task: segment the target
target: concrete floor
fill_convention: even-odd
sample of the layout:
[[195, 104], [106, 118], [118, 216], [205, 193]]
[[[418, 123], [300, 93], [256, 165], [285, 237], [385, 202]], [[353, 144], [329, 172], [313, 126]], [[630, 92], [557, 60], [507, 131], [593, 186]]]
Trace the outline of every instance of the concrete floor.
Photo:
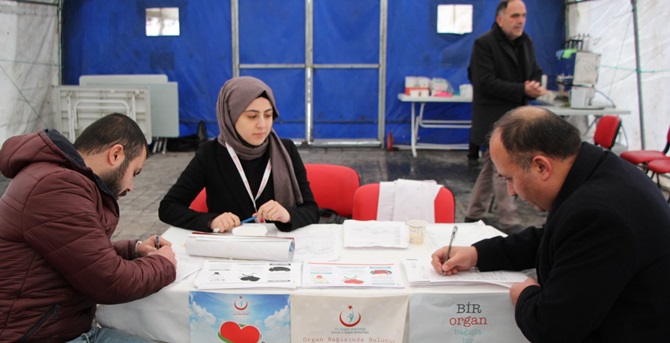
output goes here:
[[[354, 168], [360, 175], [362, 184], [395, 180], [399, 178], [422, 180], [432, 179], [445, 186], [454, 193], [456, 200], [456, 222], [462, 222], [472, 187], [480, 168], [468, 168], [465, 151], [419, 150], [418, 157], [413, 158], [409, 150], [388, 151], [374, 148], [299, 148], [304, 163], [327, 163], [345, 165]], [[168, 152], [164, 154], [155, 154], [148, 158], [142, 172], [134, 181], [134, 190], [119, 200], [121, 211], [121, 219], [113, 239], [129, 239], [143, 237], [156, 233], [163, 233], [169, 226], [158, 219], [158, 210], [160, 201], [193, 156], [194, 152]], [[520, 214], [525, 225], [538, 225], [544, 222], [545, 215], [518, 200]]]

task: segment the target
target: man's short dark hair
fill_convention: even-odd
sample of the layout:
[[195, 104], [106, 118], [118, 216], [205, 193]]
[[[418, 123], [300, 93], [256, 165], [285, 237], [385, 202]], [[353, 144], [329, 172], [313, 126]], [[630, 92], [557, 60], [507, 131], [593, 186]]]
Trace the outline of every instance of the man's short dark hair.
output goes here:
[[91, 154], [102, 152], [116, 144], [121, 144], [124, 148], [125, 154], [127, 161], [132, 161], [144, 151], [146, 151], [147, 141], [141, 129], [137, 123], [129, 117], [123, 114], [117, 113], [112, 113], [97, 120], [85, 128], [84, 130], [74, 142], [74, 147], [82, 153]]
[[501, 15], [504, 10], [506, 10], [507, 6], [508, 6], [509, 0], [501, 0], [498, 4], [495, 11], [495, 15], [497, 16]]
[[492, 131], [499, 130], [500, 138], [504, 148], [511, 156], [515, 164], [527, 170], [530, 166], [533, 156], [540, 152], [549, 157], [560, 159], [564, 159], [577, 154], [581, 146], [582, 140], [578, 129], [559, 116], [548, 110], [540, 107], [524, 106], [509, 111], [494, 124]]

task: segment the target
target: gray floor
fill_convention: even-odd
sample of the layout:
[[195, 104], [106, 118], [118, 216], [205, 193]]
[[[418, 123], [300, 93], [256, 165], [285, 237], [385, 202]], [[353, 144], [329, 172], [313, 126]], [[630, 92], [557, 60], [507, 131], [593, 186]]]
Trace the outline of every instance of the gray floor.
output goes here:
[[[456, 222], [463, 221], [464, 214], [473, 184], [479, 172], [479, 168], [468, 168], [465, 151], [419, 150], [417, 158], [413, 158], [409, 150], [388, 151], [379, 149], [355, 148], [301, 148], [300, 153], [305, 163], [329, 163], [349, 166], [358, 171], [362, 184], [392, 180], [400, 178], [423, 180], [432, 179], [452, 190], [456, 198]], [[158, 219], [158, 209], [161, 199], [193, 156], [194, 152], [168, 152], [164, 154], [155, 154], [148, 158], [141, 174], [135, 178], [134, 185], [135, 189], [119, 201], [121, 209], [121, 220], [113, 239], [131, 239], [165, 231], [169, 226]], [[545, 217], [521, 201], [518, 201], [520, 215], [523, 219], [524, 224], [533, 225], [541, 224]]]

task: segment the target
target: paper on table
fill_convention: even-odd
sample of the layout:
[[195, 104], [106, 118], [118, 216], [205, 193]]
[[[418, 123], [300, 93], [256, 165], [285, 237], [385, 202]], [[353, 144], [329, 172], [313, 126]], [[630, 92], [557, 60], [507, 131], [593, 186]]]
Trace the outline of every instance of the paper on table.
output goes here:
[[300, 271], [301, 267], [299, 263], [283, 262], [249, 262], [227, 261], [206, 261], [202, 269], [196, 278], [194, 282], [195, 287], [199, 289], [218, 289], [241, 288], [288, 288], [293, 289], [299, 287], [300, 277]]
[[400, 248], [407, 248], [409, 238], [407, 228], [405, 222], [384, 221], [367, 221], [345, 220], [343, 224], [344, 240], [344, 247], [377, 247]]
[[205, 259], [201, 257], [190, 256], [186, 254], [176, 255], [177, 259], [177, 266], [176, 277], [175, 282], [178, 282], [186, 278], [201, 269], [204, 263]]
[[424, 286], [454, 284], [494, 284], [510, 288], [514, 283], [523, 282], [527, 277], [526, 273], [511, 271], [500, 271], [482, 272], [474, 268], [468, 271], [459, 271], [457, 274], [448, 276], [441, 275], [436, 272], [428, 260], [405, 259], [403, 264], [409, 284], [415, 286]]
[[233, 227], [232, 234], [238, 236], [264, 236], [267, 232], [267, 228], [262, 224], [244, 224], [234, 228]]
[[395, 263], [367, 264], [322, 263], [321, 263], [310, 262], [303, 264], [302, 283], [303, 288], [353, 287], [359, 288], [364, 287], [369, 287], [400, 288], [404, 287], [404, 283], [399, 266]]
[[451, 237], [453, 226], [458, 226], [459, 229], [454, 239], [453, 246], [469, 246], [481, 240], [497, 236], [505, 236], [504, 233], [490, 226], [485, 225], [481, 220], [477, 222], [469, 223], [457, 223], [450, 226], [433, 226], [429, 224], [426, 231], [427, 241], [431, 244], [432, 248], [437, 249], [449, 244]]
[[276, 236], [283, 237], [292, 237], [295, 241], [295, 246], [294, 261], [332, 261], [337, 260], [340, 256], [340, 248], [342, 239], [341, 231], [334, 229], [332, 224], [314, 224], [289, 232], [278, 232]]
[[290, 261], [292, 260], [295, 247], [293, 239], [282, 237], [247, 237], [218, 234], [211, 234], [193, 233], [186, 238], [185, 245], [186, 252], [190, 255], [248, 260], [281, 261]]

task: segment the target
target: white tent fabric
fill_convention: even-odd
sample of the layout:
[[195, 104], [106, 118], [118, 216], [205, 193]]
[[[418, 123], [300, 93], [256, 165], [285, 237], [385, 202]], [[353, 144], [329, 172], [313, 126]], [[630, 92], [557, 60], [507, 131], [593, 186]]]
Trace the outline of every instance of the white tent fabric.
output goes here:
[[11, 136], [35, 131], [42, 128], [55, 127], [55, 115], [54, 86], [59, 85], [59, 29], [58, 6], [0, 0], [0, 32], [3, 36], [0, 40], [0, 145]]
[[630, 0], [609, 0], [605, 1], [588, 1], [568, 6], [568, 37], [580, 34], [589, 34], [591, 38], [591, 51], [601, 54], [600, 66], [597, 89], [613, 100], [617, 107], [631, 110], [631, 115], [621, 116], [628, 140], [628, 150], [640, 149], [642, 145], [641, 137], [644, 137], [645, 149], [662, 149], [665, 145], [667, 133], [670, 126], [670, 104], [663, 93], [670, 88], [670, 25], [666, 22], [670, 16], [670, 3], [666, 0], [650, 0], [638, 1], [637, 8], [643, 112], [644, 127], [640, 128], [640, 114], [638, 103], [633, 8]]

